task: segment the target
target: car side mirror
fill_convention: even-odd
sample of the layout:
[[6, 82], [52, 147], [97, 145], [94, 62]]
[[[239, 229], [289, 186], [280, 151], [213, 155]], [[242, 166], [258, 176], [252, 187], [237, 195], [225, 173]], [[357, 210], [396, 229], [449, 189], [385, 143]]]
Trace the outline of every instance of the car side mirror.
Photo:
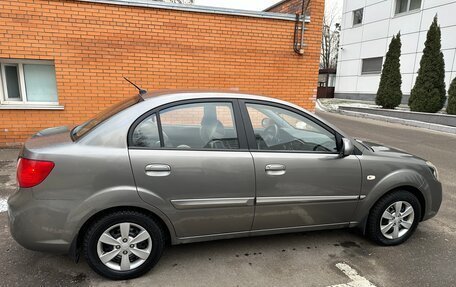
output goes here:
[[342, 138], [342, 147], [339, 155], [340, 155], [341, 158], [348, 156], [352, 154], [354, 150], [354, 146], [350, 139], [344, 138]]

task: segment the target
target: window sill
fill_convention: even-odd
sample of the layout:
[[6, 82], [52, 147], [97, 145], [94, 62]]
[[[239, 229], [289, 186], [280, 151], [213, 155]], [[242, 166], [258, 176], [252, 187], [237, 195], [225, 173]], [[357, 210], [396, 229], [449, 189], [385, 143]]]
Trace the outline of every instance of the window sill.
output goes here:
[[26, 104], [0, 104], [0, 110], [64, 110], [64, 106], [62, 105], [44, 105]]
[[360, 76], [372, 76], [381, 75], [381, 71], [377, 72], [369, 72], [361, 73]]

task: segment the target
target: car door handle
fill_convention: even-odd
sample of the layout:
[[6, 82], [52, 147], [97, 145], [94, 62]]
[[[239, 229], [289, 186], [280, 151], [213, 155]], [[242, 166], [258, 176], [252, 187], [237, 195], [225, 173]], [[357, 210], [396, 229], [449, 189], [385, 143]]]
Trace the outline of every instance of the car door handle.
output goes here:
[[266, 174], [274, 176], [284, 175], [286, 172], [286, 166], [281, 164], [268, 164], [267, 166], [266, 164], [265, 170]]
[[161, 177], [170, 175], [171, 171], [171, 167], [169, 165], [163, 164], [150, 164], [145, 167], [145, 171], [146, 175], [150, 176]]

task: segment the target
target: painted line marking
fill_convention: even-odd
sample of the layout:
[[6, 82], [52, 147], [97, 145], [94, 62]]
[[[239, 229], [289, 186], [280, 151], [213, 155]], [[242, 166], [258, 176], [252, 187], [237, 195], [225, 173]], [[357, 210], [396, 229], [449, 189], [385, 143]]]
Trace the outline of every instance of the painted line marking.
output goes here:
[[0, 198], [0, 213], [2, 212], [6, 212], [8, 208], [7, 205], [7, 199], [5, 198]]
[[348, 283], [328, 286], [329, 287], [377, 287], [365, 278], [363, 276], [359, 275], [357, 271], [349, 266], [348, 264], [344, 263], [338, 263], [337, 262], [336, 267], [344, 273], [352, 281]]

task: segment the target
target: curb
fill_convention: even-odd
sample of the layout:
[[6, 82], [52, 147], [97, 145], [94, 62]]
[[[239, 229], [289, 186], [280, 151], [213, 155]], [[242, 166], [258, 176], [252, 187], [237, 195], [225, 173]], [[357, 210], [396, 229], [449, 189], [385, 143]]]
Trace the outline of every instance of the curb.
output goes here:
[[445, 126], [456, 127], [456, 116], [443, 113], [430, 113], [410, 111], [393, 109], [385, 109], [369, 107], [361, 107], [340, 105], [338, 107], [339, 110], [354, 112], [365, 113], [382, 116], [422, 122], [433, 124], [441, 125]]
[[316, 106], [315, 104], [315, 109], [316, 111], [329, 112], [334, 112], [332, 111], [329, 109], [328, 109], [321, 104], [318, 98], [315, 102]]
[[[413, 120], [410, 120], [399, 118], [385, 116], [366, 113], [350, 111], [340, 110], [340, 109], [336, 112], [343, 115], [353, 116], [356, 117], [372, 119], [392, 123], [396, 123], [408, 126], [423, 128], [440, 132], [443, 132], [452, 134], [456, 134], [456, 127], [449, 126], [430, 123]], [[321, 108], [321, 111], [329, 112], [326, 110]]]
[[19, 149], [12, 149], [10, 148], [6, 149], [0, 148], [0, 162], [9, 161], [15, 161], [18, 157], [18, 155], [20, 151]]

